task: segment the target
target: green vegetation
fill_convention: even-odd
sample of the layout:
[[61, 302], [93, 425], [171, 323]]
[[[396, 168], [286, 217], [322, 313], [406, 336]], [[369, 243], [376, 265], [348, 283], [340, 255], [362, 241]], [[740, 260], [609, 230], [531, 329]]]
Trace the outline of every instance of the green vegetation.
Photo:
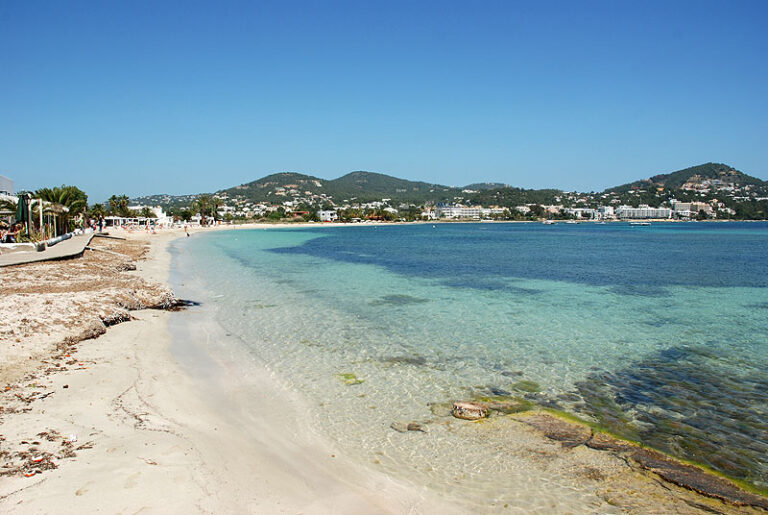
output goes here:
[[653, 189], [660, 187], [670, 190], [680, 189], [683, 185], [693, 177], [697, 175], [704, 179], [718, 179], [733, 183], [737, 186], [752, 185], [758, 187], [766, 186], [765, 182], [757, 178], [745, 174], [727, 165], [720, 163], [707, 163], [666, 174], [659, 174], [652, 177], [608, 189], [607, 192], [615, 192], [619, 193], [639, 189]]
[[531, 393], [540, 392], [541, 388], [539, 384], [533, 381], [525, 380], [521, 380], [512, 385], [512, 388], [518, 391], [526, 392]]
[[353, 373], [340, 373], [335, 376], [340, 379], [345, 385], [356, 385], [361, 384], [366, 380], [360, 379]]

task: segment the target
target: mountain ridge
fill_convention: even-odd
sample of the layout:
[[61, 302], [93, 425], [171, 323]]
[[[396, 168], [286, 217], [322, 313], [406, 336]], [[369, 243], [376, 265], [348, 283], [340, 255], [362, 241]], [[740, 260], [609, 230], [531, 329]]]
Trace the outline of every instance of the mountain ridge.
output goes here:
[[[285, 171], [273, 173], [250, 182], [219, 190], [214, 193], [258, 203], [281, 203], [297, 195], [311, 197], [316, 203], [370, 202], [386, 198], [396, 203], [412, 203], [416, 204], [450, 202], [459, 199], [476, 204], [493, 202], [506, 205], [516, 202], [533, 203], [553, 202], [563, 191], [555, 188], [527, 189], [494, 182], [475, 183], [462, 187], [449, 186], [421, 181], [412, 181], [376, 172], [364, 171], [354, 171], [330, 180], [302, 173]], [[605, 189], [602, 193], [624, 193], [646, 190], [695, 190], [710, 187], [714, 190], [748, 186], [768, 193], [768, 182], [746, 174], [729, 165], [721, 163], [705, 163], [672, 172], [657, 174], [648, 178]], [[139, 197], [132, 200], [142, 204], [173, 206], [188, 204], [200, 194], [186, 195], [154, 195]]]
[[662, 188], [670, 190], [683, 189], [686, 184], [703, 184], [707, 181], [719, 181], [725, 184], [732, 184], [737, 187], [748, 185], [759, 186], [768, 186], [766, 182], [758, 178], [746, 174], [727, 164], [710, 162], [667, 173], [657, 174], [646, 179], [642, 179], [621, 185], [606, 189], [605, 192], [620, 192], [648, 188]]

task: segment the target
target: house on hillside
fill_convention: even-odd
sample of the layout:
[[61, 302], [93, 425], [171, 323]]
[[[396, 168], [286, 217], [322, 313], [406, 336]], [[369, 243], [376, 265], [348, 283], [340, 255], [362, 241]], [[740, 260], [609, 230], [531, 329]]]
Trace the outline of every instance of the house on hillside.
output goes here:
[[336, 210], [318, 210], [318, 216], [321, 222], [333, 222], [338, 220], [338, 214]]

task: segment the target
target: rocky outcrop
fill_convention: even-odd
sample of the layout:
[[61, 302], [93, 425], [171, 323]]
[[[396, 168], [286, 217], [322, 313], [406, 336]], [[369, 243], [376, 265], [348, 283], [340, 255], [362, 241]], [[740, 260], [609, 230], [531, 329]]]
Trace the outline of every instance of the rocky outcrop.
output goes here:
[[544, 434], [547, 438], [561, 442], [564, 447], [572, 448], [582, 444], [592, 449], [610, 452], [636, 465], [641, 469], [651, 472], [668, 482], [709, 497], [715, 498], [734, 505], [752, 507], [768, 511], [768, 498], [745, 491], [730, 481], [715, 475], [701, 468], [683, 463], [656, 450], [645, 448], [600, 432], [593, 432], [589, 427], [562, 419], [546, 413], [534, 413], [523, 415], [515, 415], [515, 419], [532, 427]]
[[488, 406], [484, 404], [472, 402], [453, 402], [452, 414], [454, 417], [466, 420], [476, 420], [488, 417]]

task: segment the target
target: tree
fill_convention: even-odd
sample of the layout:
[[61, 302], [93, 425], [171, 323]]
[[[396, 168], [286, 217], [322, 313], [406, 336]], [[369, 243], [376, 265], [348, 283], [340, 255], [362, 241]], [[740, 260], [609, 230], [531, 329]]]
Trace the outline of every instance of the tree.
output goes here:
[[108, 214], [103, 204], [98, 203], [91, 206], [88, 214], [91, 218], [98, 219], [105, 217]]
[[87, 194], [75, 186], [67, 186], [63, 185], [59, 187], [37, 189], [34, 196], [52, 204], [66, 207], [69, 212], [70, 216], [84, 213], [87, 209]]
[[126, 217], [131, 215], [130, 211], [128, 208], [129, 203], [129, 199], [126, 195], [122, 194], [118, 196], [113, 195], [108, 199], [109, 206], [109, 210], [111, 214], [119, 216]]
[[212, 205], [212, 196], [209, 194], [200, 194], [197, 198], [193, 204], [193, 210], [198, 211], [201, 216], [201, 225], [205, 225], [206, 219], [210, 212]]
[[219, 207], [223, 204], [222, 199], [214, 195], [211, 199], [211, 215], [215, 223], [216, 219], [217, 221], [217, 216]]
[[145, 206], [140, 211], [140, 216], [146, 218], [156, 218], [155, 212], [149, 207]]
[[74, 229], [75, 223], [75, 219], [85, 214], [87, 207], [87, 194], [75, 186], [69, 186], [63, 185], [59, 187], [37, 189], [34, 196], [44, 201], [44, 211], [52, 215], [58, 220], [57, 229], [60, 232], [69, 229]]

